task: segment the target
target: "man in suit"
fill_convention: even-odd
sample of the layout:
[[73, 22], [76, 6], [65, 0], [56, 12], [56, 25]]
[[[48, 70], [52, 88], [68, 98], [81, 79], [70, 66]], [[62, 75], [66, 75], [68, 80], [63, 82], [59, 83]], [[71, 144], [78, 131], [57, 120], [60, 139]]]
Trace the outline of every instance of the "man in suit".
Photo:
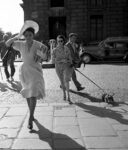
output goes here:
[[[6, 42], [9, 38], [7, 34], [6, 33], [3, 37], [3, 41], [0, 42], [0, 51], [1, 57], [3, 64], [4, 70], [6, 77], [6, 78], [8, 82], [10, 77], [11, 77], [11, 81], [13, 81], [13, 77], [15, 72], [14, 61], [15, 61], [16, 51], [11, 49], [13, 48], [11, 47], [7, 48], [6, 43], [5, 45]], [[11, 71], [11, 75], [8, 70], [8, 66], [10, 66]]]
[[[70, 33], [69, 36], [69, 40], [66, 44], [66, 45], [70, 50], [72, 59], [75, 66], [76, 68], [78, 64], [79, 65], [80, 60], [79, 55], [79, 47], [77, 43], [76, 42], [78, 35], [75, 33]], [[77, 91], [80, 91], [84, 89], [84, 87], [82, 87], [80, 83], [78, 81], [76, 75], [75, 69], [73, 70], [72, 79], [77, 89]]]

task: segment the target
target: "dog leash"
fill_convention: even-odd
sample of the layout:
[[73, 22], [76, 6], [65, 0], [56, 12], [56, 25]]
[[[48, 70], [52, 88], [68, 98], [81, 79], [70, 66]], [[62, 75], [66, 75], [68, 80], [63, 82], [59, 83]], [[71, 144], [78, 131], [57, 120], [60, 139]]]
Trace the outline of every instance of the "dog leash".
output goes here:
[[76, 68], [74, 69], [78, 72], [90, 81], [95, 85], [101, 90], [105, 93], [106, 93], [104, 89], [102, 88], [92, 80], [81, 72]]
[[[114, 97], [113, 99], [114, 92], [113, 95], [109, 94], [102, 88], [92, 80], [81, 72], [76, 68], [74, 69], [78, 72], [90, 81], [95, 85], [101, 90], [102, 90], [103, 94], [102, 95], [102, 101], [107, 103], [110, 104], [114, 105]], [[100, 102], [100, 101], [99, 100], [99, 102]]]

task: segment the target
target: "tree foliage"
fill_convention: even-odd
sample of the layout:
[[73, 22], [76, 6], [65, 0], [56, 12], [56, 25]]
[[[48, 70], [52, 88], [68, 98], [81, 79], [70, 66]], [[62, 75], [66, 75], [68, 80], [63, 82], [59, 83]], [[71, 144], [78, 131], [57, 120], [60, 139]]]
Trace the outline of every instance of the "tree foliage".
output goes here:
[[5, 33], [0, 27], [0, 41], [4, 40], [3, 39], [3, 35], [6, 34], [8, 35], [8, 38], [11, 38], [12, 34], [11, 32], [7, 32]]
[[9, 38], [13, 35], [12, 34], [11, 32], [6, 32], [6, 34], [7, 34]]
[[3, 40], [4, 31], [0, 28], [0, 41]]

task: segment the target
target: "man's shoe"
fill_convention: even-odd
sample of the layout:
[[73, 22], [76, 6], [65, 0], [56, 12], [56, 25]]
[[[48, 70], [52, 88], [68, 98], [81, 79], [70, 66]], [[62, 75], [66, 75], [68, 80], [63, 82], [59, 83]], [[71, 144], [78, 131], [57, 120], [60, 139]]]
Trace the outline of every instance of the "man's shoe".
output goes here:
[[66, 101], [66, 95], [64, 95], [63, 98], [64, 101]]
[[68, 98], [68, 102], [71, 106], [73, 103], [70, 99], [71, 98]]
[[77, 91], [80, 91], [85, 89], [85, 87], [81, 87], [77, 88]]

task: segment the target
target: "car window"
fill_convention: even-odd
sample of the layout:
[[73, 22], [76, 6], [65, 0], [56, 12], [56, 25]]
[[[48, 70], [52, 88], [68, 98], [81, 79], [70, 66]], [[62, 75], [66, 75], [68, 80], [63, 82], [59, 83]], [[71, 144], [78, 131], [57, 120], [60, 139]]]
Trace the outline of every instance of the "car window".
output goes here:
[[126, 43], [115, 43], [116, 48], [122, 48], [126, 47]]
[[106, 42], [105, 47], [110, 48], [115, 48], [115, 43], [111, 42], [108, 43], [107, 44]]

